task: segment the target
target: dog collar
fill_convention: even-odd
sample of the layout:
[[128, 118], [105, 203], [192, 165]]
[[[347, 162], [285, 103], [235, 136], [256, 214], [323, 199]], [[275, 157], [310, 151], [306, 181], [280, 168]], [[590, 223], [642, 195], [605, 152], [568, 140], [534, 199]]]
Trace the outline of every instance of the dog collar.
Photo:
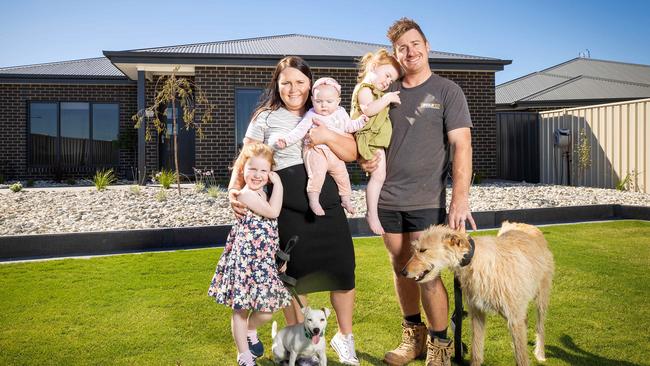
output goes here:
[[474, 255], [475, 249], [475, 243], [472, 237], [468, 235], [468, 240], [470, 245], [470, 249], [463, 257], [460, 263], [460, 266], [463, 267], [469, 265]]

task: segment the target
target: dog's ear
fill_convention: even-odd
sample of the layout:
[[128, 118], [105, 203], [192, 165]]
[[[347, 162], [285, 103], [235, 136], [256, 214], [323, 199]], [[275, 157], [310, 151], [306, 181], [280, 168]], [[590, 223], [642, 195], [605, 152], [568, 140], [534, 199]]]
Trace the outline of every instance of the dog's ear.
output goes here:
[[324, 313], [326, 318], [328, 318], [330, 314], [331, 313], [329, 309], [325, 307], [321, 308], [321, 309]]
[[303, 308], [303, 315], [305, 315], [309, 313], [310, 311], [311, 313], [311, 308], [308, 306], [307, 306]]
[[467, 241], [463, 234], [456, 232], [452, 232], [454, 233], [449, 233], [444, 236], [443, 238], [443, 242], [447, 242], [450, 246], [459, 246], [457, 247], [465, 246]]

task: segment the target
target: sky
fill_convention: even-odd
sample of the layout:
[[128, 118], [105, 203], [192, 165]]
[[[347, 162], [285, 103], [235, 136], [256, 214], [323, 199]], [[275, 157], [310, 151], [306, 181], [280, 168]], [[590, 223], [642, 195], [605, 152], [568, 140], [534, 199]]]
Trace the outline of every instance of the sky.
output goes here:
[[650, 65], [650, 1], [517, 0], [509, 1], [363, 0], [278, 1], [228, 0], [199, 1], [195, 0], [157, 1], [118, 0], [106, 1], [53, 1], [11, 0], [2, 5], [0, 15], [0, 67], [5, 67], [97, 57], [105, 50], [112, 51], [268, 36], [294, 33], [389, 45], [385, 31], [397, 18], [408, 17], [418, 21], [433, 50], [512, 60], [512, 64], [495, 75], [498, 84], [562, 63], [588, 52], [591, 58]]

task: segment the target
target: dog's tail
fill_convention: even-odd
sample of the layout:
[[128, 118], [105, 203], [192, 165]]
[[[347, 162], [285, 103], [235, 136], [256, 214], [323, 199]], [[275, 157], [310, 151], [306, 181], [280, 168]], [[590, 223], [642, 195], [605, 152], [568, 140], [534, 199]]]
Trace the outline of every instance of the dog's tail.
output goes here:
[[277, 334], [277, 322], [273, 320], [271, 333], [272, 339], [276, 339], [275, 338]]
[[506, 233], [510, 231], [521, 231], [529, 235], [536, 237], [543, 237], [543, 233], [535, 226], [522, 223], [518, 223], [506, 221], [504, 221], [497, 235], [497, 236], [501, 236]]

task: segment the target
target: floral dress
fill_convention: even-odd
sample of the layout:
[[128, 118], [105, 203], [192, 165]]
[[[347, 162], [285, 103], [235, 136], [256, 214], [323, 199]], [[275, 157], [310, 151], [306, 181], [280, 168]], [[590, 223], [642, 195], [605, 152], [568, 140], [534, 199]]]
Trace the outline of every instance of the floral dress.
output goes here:
[[291, 295], [278, 276], [275, 260], [275, 256], [279, 243], [277, 224], [277, 220], [265, 218], [254, 213], [249, 210], [245, 216], [234, 224], [230, 232], [223, 252], [217, 265], [215, 273], [208, 291], [208, 295], [214, 297], [217, 303], [223, 304], [234, 309], [243, 309], [267, 312], [274, 312], [289, 305], [291, 301]]

